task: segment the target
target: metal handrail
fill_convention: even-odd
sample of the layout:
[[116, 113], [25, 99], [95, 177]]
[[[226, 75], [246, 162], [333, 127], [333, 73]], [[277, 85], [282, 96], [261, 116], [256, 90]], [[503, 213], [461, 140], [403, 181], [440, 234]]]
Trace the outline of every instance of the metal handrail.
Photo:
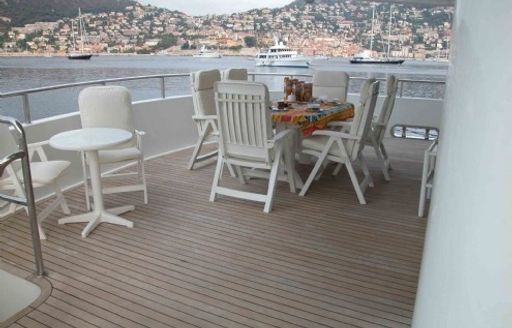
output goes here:
[[44, 266], [41, 247], [39, 232], [37, 221], [37, 216], [30, 168], [29, 155], [25, 132], [21, 123], [13, 118], [0, 115], [0, 124], [8, 126], [11, 133], [14, 138], [18, 148], [17, 152], [11, 154], [0, 160], [0, 179], [6, 167], [16, 160], [21, 160], [22, 168], [24, 191], [25, 195], [13, 196], [0, 194], [0, 199], [12, 203], [27, 206], [30, 225], [35, 262], [36, 272], [38, 276], [44, 275]]
[[[189, 77], [189, 73], [180, 73], [178, 74], [166, 74], [148, 75], [128, 77], [104, 79], [98, 80], [62, 84], [50, 86], [0, 93], [0, 99], [12, 97], [22, 97], [22, 103], [25, 123], [32, 123], [29, 96], [30, 94], [57, 90], [62, 89], [85, 86], [96, 85], [105, 85], [108, 83], [112, 83], [130, 81], [152, 79], [160, 79], [160, 95], [163, 100], [166, 97], [165, 78]], [[403, 97], [403, 87], [405, 83], [443, 84], [446, 82], [444, 81], [417, 80], [411, 79], [399, 79], [399, 97]], [[312, 77], [312, 74], [308, 74], [262, 73], [252, 72], [248, 74], [255, 80], [256, 76], [275, 76], [308, 77]], [[365, 77], [354, 77], [350, 77], [350, 80], [365, 80]], [[385, 78], [376, 78], [380, 81], [385, 81]]]

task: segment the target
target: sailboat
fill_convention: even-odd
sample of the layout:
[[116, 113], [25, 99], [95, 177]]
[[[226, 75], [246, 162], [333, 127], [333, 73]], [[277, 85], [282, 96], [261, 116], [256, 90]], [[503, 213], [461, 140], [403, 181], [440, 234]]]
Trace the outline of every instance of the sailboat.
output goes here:
[[76, 51], [75, 25], [74, 21], [71, 22], [72, 26], [73, 51], [68, 54], [68, 59], [77, 60], [89, 60], [93, 54], [85, 52], [84, 47], [86, 36], [85, 29], [82, 18], [80, 7], [78, 10], [78, 18], [79, 22], [78, 31], [80, 38], [80, 51]]
[[374, 27], [375, 13], [375, 3], [373, 3], [372, 18], [372, 24], [370, 44], [370, 50], [366, 50], [358, 54], [354, 55], [350, 62], [350, 63], [355, 64], [402, 64], [404, 61], [404, 59], [394, 59], [390, 58], [390, 41], [392, 22], [392, 6], [390, 6], [390, 13], [388, 30], [388, 34], [387, 53], [385, 58], [376, 58], [372, 56], [373, 50]]

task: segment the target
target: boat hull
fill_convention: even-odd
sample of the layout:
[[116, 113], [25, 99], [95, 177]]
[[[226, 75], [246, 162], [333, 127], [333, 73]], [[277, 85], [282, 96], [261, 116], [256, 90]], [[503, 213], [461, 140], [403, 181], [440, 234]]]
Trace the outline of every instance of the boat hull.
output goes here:
[[68, 55], [68, 59], [73, 60], [87, 60], [91, 59], [92, 55], [93, 54], [79, 54], [75, 55]]
[[404, 59], [388, 60], [379, 60], [369, 59], [365, 60], [351, 59], [350, 62], [352, 64], [403, 64], [405, 60]]
[[309, 68], [310, 65], [308, 61], [302, 60], [291, 61], [281, 60], [275, 60], [273, 61], [257, 61], [256, 66], [277, 67], [301, 68]]

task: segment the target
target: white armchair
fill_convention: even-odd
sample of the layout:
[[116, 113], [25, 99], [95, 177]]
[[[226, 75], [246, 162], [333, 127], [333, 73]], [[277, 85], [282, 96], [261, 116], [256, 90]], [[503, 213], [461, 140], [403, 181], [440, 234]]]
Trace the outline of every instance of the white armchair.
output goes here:
[[[46, 234], [42, 226], [43, 223], [53, 211], [60, 206], [62, 211], [67, 215], [71, 213], [65, 198], [59, 185], [58, 181], [62, 174], [71, 163], [69, 161], [57, 160], [49, 160], [43, 148], [49, 143], [46, 141], [27, 145], [28, 149], [30, 162], [30, 166], [32, 178], [32, 185], [34, 189], [39, 188], [47, 187], [55, 193], [55, 200], [49, 204], [37, 215], [39, 234], [41, 239], [46, 239]], [[21, 169], [16, 169], [12, 164], [6, 168], [5, 173], [7, 173], [4, 178], [0, 180], [0, 190], [10, 191], [15, 195], [26, 197], [23, 185], [23, 175]], [[10, 204], [4, 215], [12, 214], [16, 209], [16, 204]], [[39, 161], [35, 161], [35, 157], [39, 157]]]
[[[365, 142], [365, 145], [373, 147], [377, 157], [382, 164], [382, 170], [385, 181], [390, 181], [390, 177], [389, 172], [391, 167], [386, 149], [383, 142], [390, 118], [394, 107], [398, 85], [398, 80], [394, 75], [390, 75], [387, 80], [386, 96], [383, 102], [379, 115], [373, 117], [372, 127]], [[352, 122], [335, 121], [328, 124], [328, 127], [340, 130], [346, 130], [350, 128]]]
[[426, 201], [431, 198], [431, 194], [433, 187], [433, 183], [436, 165], [437, 155], [438, 142], [434, 141], [430, 146], [424, 153], [424, 157], [422, 175], [418, 211], [418, 217], [423, 217], [424, 216]]
[[232, 80], [247, 81], [248, 79], [248, 73], [247, 69], [241, 68], [231, 68], [224, 71], [223, 72], [222, 76], [222, 80]]
[[[131, 96], [129, 90], [124, 87], [118, 86], [99, 86], [84, 89], [79, 96], [79, 101], [80, 115], [83, 128], [117, 128], [129, 131], [134, 135], [132, 139], [126, 143], [112, 149], [104, 150], [98, 152], [100, 164], [126, 164], [135, 163], [137, 167], [135, 172], [103, 174], [102, 178], [106, 180], [117, 179], [121, 177], [137, 175], [139, 181], [134, 184], [125, 184], [121, 186], [103, 186], [103, 193], [108, 194], [138, 191], [143, 191], [144, 195], [144, 203], [148, 204], [148, 196], [144, 164], [144, 158], [142, 144], [142, 138], [146, 132], [136, 130], [134, 126], [132, 103]], [[90, 192], [88, 175], [85, 154], [82, 154], [83, 173], [87, 208], [91, 209], [90, 200]]]
[[[364, 83], [368, 84], [368, 88], [363, 87], [363, 90], [368, 90], [367, 94], [362, 94], [361, 108], [357, 110], [353, 121], [349, 133], [330, 130], [318, 130], [314, 132], [312, 136], [303, 140], [303, 153], [319, 158], [303, 187], [299, 195], [304, 196], [315, 178], [322, 168], [326, 161], [330, 161], [338, 163], [336, 171], [339, 171], [344, 164], [349, 174], [360, 204], [366, 204], [364, 193], [368, 186], [373, 186], [373, 182], [364, 157], [362, 153], [365, 141], [371, 128], [371, 121], [375, 108], [376, 101], [378, 96], [379, 82], [374, 82], [370, 79]], [[359, 162], [364, 175], [362, 182], [359, 182], [353, 166]]]
[[349, 76], [347, 73], [338, 71], [315, 71], [313, 75], [313, 97], [317, 98], [320, 97], [326, 97], [329, 99], [337, 99], [342, 102], [346, 101], [347, 97], [349, 81]]
[[199, 136], [193, 151], [193, 153], [188, 165], [188, 169], [193, 170], [195, 163], [202, 161], [217, 155], [217, 150], [200, 156], [200, 153], [204, 142], [210, 139], [217, 140], [218, 136], [217, 118], [215, 108], [214, 83], [221, 80], [221, 75], [219, 70], [212, 70], [208, 71], [202, 71], [191, 73], [192, 93], [194, 108], [194, 116], [192, 117], [197, 127]]
[[[281, 164], [285, 164], [286, 178], [290, 186], [290, 191], [295, 192], [294, 167], [293, 158], [285, 144], [294, 133], [289, 130], [273, 135], [271, 117], [269, 95], [267, 87], [263, 83], [234, 81], [227, 81], [215, 83], [215, 93], [220, 136], [219, 140], [220, 150], [210, 197], [210, 201], [214, 202], [218, 194], [265, 203], [264, 212], [268, 213], [271, 209]], [[219, 186], [224, 164], [231, 165], [237, 169], [237, 175], [242, 183], [246, 183], [243, 169], [270, 170], [269, 184], [266, 194], [261, 194], [237, 190]]]

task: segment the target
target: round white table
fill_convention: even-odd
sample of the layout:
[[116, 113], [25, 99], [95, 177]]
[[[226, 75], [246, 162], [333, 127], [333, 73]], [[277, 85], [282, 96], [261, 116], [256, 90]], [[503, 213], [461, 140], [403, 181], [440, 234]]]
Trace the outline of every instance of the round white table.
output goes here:
[[90, 212], [84, 214], [63, 218], [58, 221], [58, 224], [89, 222], [82, 232], [82, 237], [87, 237], [99, 224], [103, 222], [131, 227], [133, 227], [133, 222], [119, 217], [118, 215], [134, 209], [134, 206], [130, 205], [107, 210], [104, 207], [101, 180], [100, 164], [98, 158], [98, 151], [111, 148], [129, 141], [132, 137], [132, 133], [121, 129], [105, 128], [87, 128], [85, 129], [73, 130], [60, 133], [50, 138], [49, 143], [51, 147], [62, 150], [75, 151], [81, 151], [85, 152], [88, 160], [94, 204], [94, 209]]

